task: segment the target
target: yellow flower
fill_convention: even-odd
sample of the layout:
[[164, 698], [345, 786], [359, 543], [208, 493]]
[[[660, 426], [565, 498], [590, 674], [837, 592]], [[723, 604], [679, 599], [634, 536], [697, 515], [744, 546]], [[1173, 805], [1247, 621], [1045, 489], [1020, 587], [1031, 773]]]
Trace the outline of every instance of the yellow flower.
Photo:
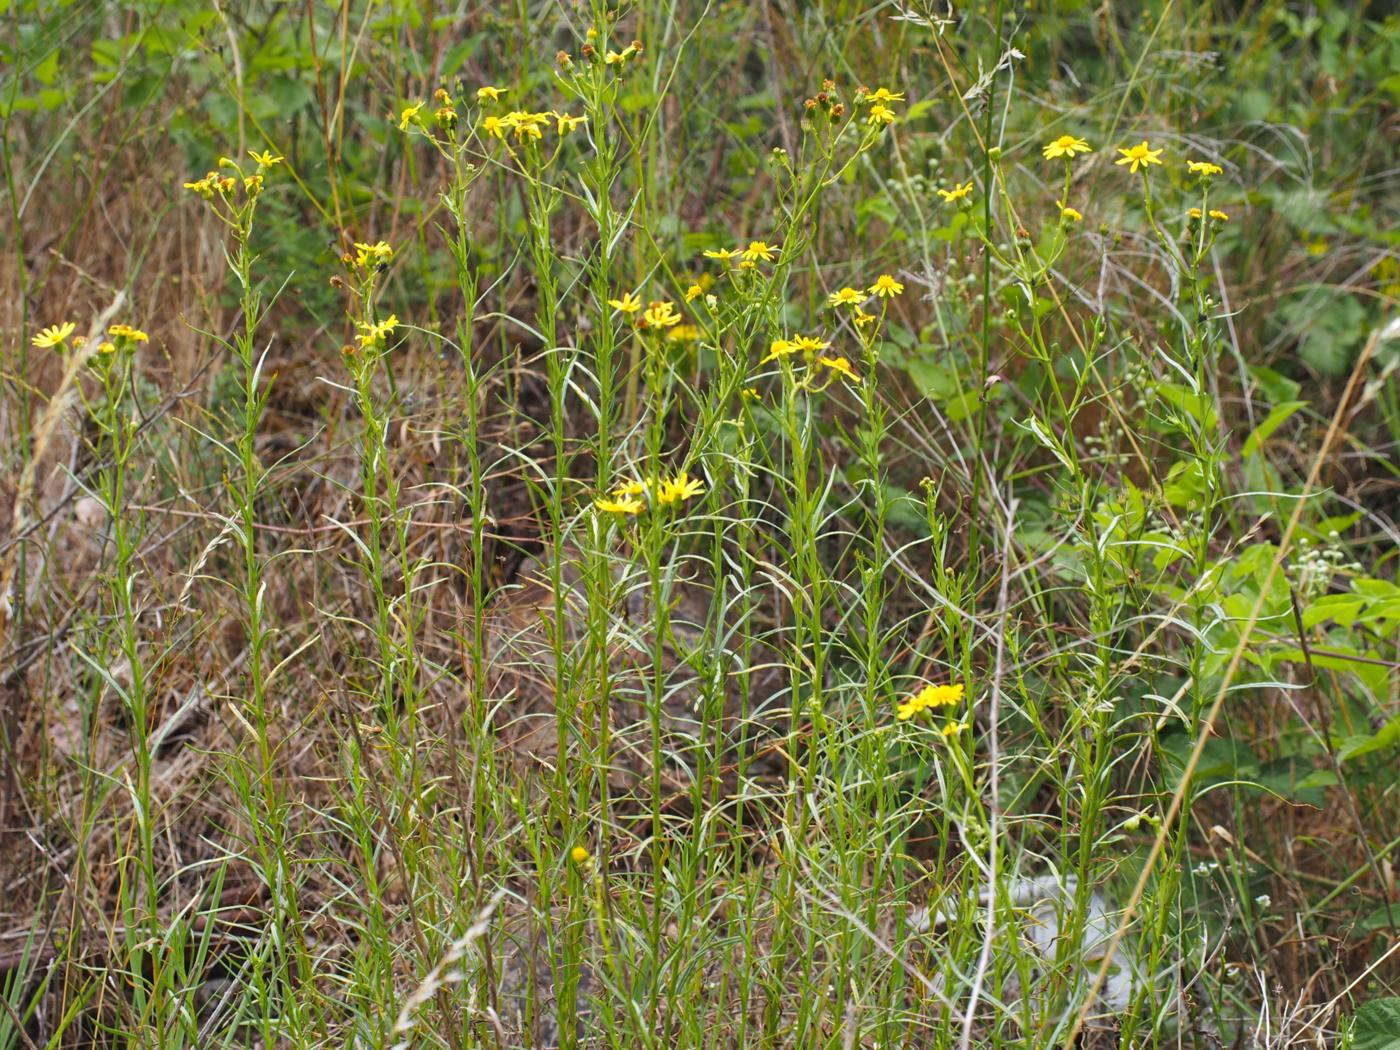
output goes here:
[[773, 261], [775, 254], [778, 250], [778, 246], [769, 244], [763, 241], [751, 241], [741, 254], [743, 259], [747, 261]]
[[1228, 221], [1229, 217], [1228, 214], [1220, 210], [1212, 209], [1208, 212], [1208, 216], [1212, 219], [1222, 222]]
[[55, 347], [65, 342], [74, 331], [76, 327], [75, 322], [65, 322], [61, 324], [43, 328], [31, 341], [33, 346], [41, 349]]
[[597, 498], [594, 504], [595, 508], [602, 512], [635, 515], [644, 510], [645, 505], [640, 499], [624, 497], [617, 499]]
[[852, 381], [856, 382], [860, 379], [845, 356], [832, 357], [822, 356], [817, 359], [818, 363]]
[[608, 299], [608, 305], [621, 312], [630, 316], [638, 312], [642, 307], [641, 301], [630, 291], [624, 293], [620, 299]]
[[829, 344], [814, 337], [799, 335], [792, 342], [793, 349], [801, 351], [810, 359], [816, 353], [827, 348]]
[[108, 328], [108, 335], [129, 339], [134, 342], [145, 343], [149, 341], [148, 333], [125, 324], [114, 324]]
[[727, 263], [740, 255], [739, 250], [724, 248], [719, 249], [715, 249], [705, 250], [702, 254], [707, 258], [715, 259]]
[[941, 734], [945, 739], [949, 739], [961, 732], [967, 730], [967, 724], [960, 722], [950, 722], [940, 729]]
[[573, 116], [565, 114], [556, 114], [557, 131], [561, 136], [585, 124], [587, 120], [587, 116]]
[[681, 316], [675, 312], [674, 304], [669, 301], [652, 301], [642, 315], [640, 325], [650, 328], [664, 328], [673, 326], [681, 322]]
[[103, 354], [108, 354], [115, 353], [116, 347], [112, 342], [104, 340], [98, 345], [98, 351]]
[[843, 305], [858, 306], [865, 298], [861, 292], [851, 287], [846, 286], [833, 293], [828, 297], [827, 304], [833, 307]]
[[1127, 148], [1119, 148], [1120, 158], [1115, 161], [1116, 165], [1129, 165], [1131, 174], [1136, 174], [1140, 168], [1145, 169], [1149, 166], [1162, 164], [1161, 155], [1162, 149], [1153, 150], [1149, 148], [1148, 143], [1144, 140], [1140, 144]]
[[964, 695], [964, 687], [960, 684], [941, 686], [927, 685], [898, 705], [896, 714], [899, 720], [905, 721], [924, 711], [939, 707], [951, 707], [960, 703]]
[[410, 106], [406, 107], [401, 111], [399, 121], [399, 127], [400, 131], [406, 131], [410, 124], [417, 121], [419, 113], [424, 108], [425, 102], [419, 101]]
[[506, 89], [490, 86], [482, 86], [477, 89], [476, 94], [476, 98], [478, 102], [484, 102], [488, 101], [495, 102], [500, 100], [501, 96]]
[[621, 483], [612, 491], [615, 498], [635, 497], [647, 494], [650, 489], [654, 487], [654, 479], [649, 479], [645, 482], [638, 480], [631, 480]]
[[268, 149], [260, 153], [253, 151], [249, 151], [248, 155], [262, 168], [270, 168], [283, 161], [282, 156], [274, 156]]
[[571, 851], [570, 855], [573, 861], [577, 864], [582, 865], [586, 863], [591, 859], [591, 855], [587, 849], [582, 846], [575, 846]]
[[1059, 157], [1073, 158], [1077, 153], [1085, 153], [1092, 152], [1092, 147], [1083, 139], [1070, 135], [1063, 135], [1047, 144], [1042, 148], [1043, 156], [1047, 159], [1053, 159]]
[[859, 327], [864, 327], [876, 322], [876, 316], [857, 307], [854, 312], [853, 317], [855, 324]]
[[211, 199], [219, 184], [219, 178], [216, 172], [210, 172], [203, 178], [195, 182], [187, 182], [183, 184], [184, 188], [198, 193], [206, 199]]
[[945, 203], [952, 203], [970, 197], [973, 189], [973, 183], [971, 181], [961, 184], [955, 184], [953, 190], [939, 189], [936, 191]]
[[1207, 177], [1214, 175], [1223, 173], [1223, 168], [1211, 162], [1199, 161], [1188, 161], [1187, 165], [1189, 172]]
[[760, 363], [765, 364], [776, 359], [790, 355], [795, 352], [798, 348], [796, 343], [786, 339], [773, 339], [770, 344], [770, 350], [768, 354]]
[[684, 294], [684, 300], [688, 303], [704, 294], [704, 290], [701, 285], [697, 283], [692, 283], [686, 290]]
[[353, 246], [356, 250], [355, 265], [362, 269], [368, 269], [373, 265], [389, 262], [393, 255], [393, 248], [386, 242], [380, 241], [373, 244], [355, 242]]
[[540, 140], [542, 137], [542, 132], [538, 124], [531, 122], [517, 122], [513, 125], [515, 137], [517, 141], [523, 142], [527, 140]]
[[882, 274], [877, 279], [875, 283], [868, 289], [869, 293], [878, 297], [891, 298], [902, 293], [904, 289], [904, 285], [888, 274]]
[[895, 122], [896, 116], [893, 110], [884, 105], [877, 103], [871, 107], [866, 123], [870, 125], [889, 125]]
[[397, 316], [392, 314], [386, 320], [377, 323], [356, 322], [356, 326], [360, 329], [359, 341], [362, 348], [366, 348], [382, 344], [398, 325]]
[[671, 342], [689, 342], [698, 340], [701, 332], [697, 326], [690, 324], [681, 324], [669, 329], [666, 335], [666, 339]]
[[1057, 200], [1056, 202], [1062, 217], [1071, 221], [1077, 222], [1083, 220], [1083, 215], [1076, 209], [1066, 205], [1061, 201]]
[[504, 119], [493, 116], [488, 116], [483, 120], [482, 129], [485, 134], [490, 135], [499, 139], [503, 139], [506, 131], [510, 126]]
[[663, 506], [685, 501], [704, 492], [705, 488], [702, 481], [690, 478], [687, 471], [683, 471], [673, 478], [663, 483], [657, 495], [657, 503]]
[[882, 86], [874, 92], [865, 96], [866, 103], [883, 104], [896, 101], [905, 101], [904, 93], [892, 92]]

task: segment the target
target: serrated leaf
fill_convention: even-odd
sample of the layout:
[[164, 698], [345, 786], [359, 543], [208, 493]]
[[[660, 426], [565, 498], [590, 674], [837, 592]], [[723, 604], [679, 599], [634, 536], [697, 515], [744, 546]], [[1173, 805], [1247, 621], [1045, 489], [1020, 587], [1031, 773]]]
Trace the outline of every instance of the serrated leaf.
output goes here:
[[1352, 1050], [1400, 1050], [1400, 997], [1386, 997], [1365, 1002], [1356, 1012], [1352, 1019]]

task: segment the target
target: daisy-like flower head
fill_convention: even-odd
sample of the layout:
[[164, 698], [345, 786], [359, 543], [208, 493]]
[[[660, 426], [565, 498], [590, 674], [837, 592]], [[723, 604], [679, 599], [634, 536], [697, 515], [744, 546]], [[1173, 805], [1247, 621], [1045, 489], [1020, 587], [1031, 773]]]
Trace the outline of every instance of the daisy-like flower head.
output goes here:
[[684, 292], [684, 300], [688, 303], [704, 294], [704, 290], [700, 284], [696, 283], [691, 283]]
[[796, 352], [798, 348], [796, 342], [783, 338], [771, 340], [769, 353], [759, 364], [764, 364], [777, 359], [788, 356]]
[[407, 131], [410, 124], [418, 122], [420, 111], [424, 108], [425, 102], [419, 101], [401, 110], [398, 127], [399, 126], [400, 131]]
[[893, 110], [882, 104], [876, 104], [872, 106], [867, 117], [866, 123], [873, 126], [878, 125], [888, 126], [896, 121], [896, 115]]
[[666, 341], [680, 343], [697, 341], [700, 336], [700, 329], [694, 324], [679, 324], [668, 329], [666, 336]]
[[367, 269], [389, 261], [393, 255], [393, 248], [386, 242], [380, 241], [373, 244], [359, 242], [355, 242], [353, 246], [356, 252], [355, 259], [355, 265], [361, 269]]
[[664, 506], [682, 502], [699, 495], [705, 491], [704, 483], [698, 479], [690, 478], [687, 471], [682, 471], [673, 478], [663, 482], [657, 495], [658, 504]]
[[752, 262], [760, 260], [767, 261], [773, 261], [778, 250], [779, 245], [770, 245], [765, 241], [750, 241], [747, 247], [742, 250], [741, 255], [744, 260]]
[[475, 95], [478, 102], [494, 102], [499, 101], [506, 89], [487, 85], [478, 88]]
[[360, 332], [358, 338], [361, 348], [367, 348], [381, 345], [397, 326], [398, 322], [396, 315], [392, 314], [387, 319], [377, 323], [361, 322], [357, 321], [356, 325]]
[[791, 340], [792, 349], [803, 352], [809, 360], [817, 353], [828, 348], [829, 344], [815, 337], [800, 335]]
[[904, 291], [904, 285], [889, 274], [881, 274], [868, 290], [870, 294], [883, 298], [891, 298], [900, 294]]
[[615, 499], [599, 498], [594, 501], [594, 505], [597, 510], [606, 513], [632, 515], [636, 515], [642, 512], [645, 508], [643, 501], [634, 497], [623, 496]]
[[486, 116], [482, 123], [482, 133], [502, 140], [511, 126], [505, 118], [499, 118], [495, 116]]
[[44, 328], [36, 335], [31, 340], [33, 346], [42, 349], [53, 348], [67, 341], [76, 328], [75, 322], [64, 322], [62, 323]]
[[565, 114], [558, 114], [556, 117], [556, 129], [559, 135], [564, 135], [574, 130], [583, 125], [587, 122], [587, 116], [576, 116]]
[[736, 258], [740, 256], [741, 252], [735, 249], [722, 248], [704, 250], [703, 255], [707, 258], [718, 260], [727, 264]]
[[1222, 167], [1213, 163], [1205, 161], [1187, 161], [1187, 168], [1190, 173], [1207, 177], [1223, 173]]
[[1222, 222], [1228, 221], [1229, 217], [1227, 213], [1217, 209], [1212, 209], [1208, 212], [1208, 216], [1212, 219]]
[[865, 327], [874, 323], [877, 319], [875, 315], [867, 312], [857, 306], [853, 314], [853, 319], [856, 325], [861, 328]]
[[898, 720], [905, 721], [924, 711], [940, 707], [950, 707], [960, 703], [964, 695], [964, 687], [960, 684], [942, 686], [926, 685], [908, 698], [896, 708]]
[[831, 371], [853, 382], [858, 382], [859, 378], [846, 357], [842, 356], [830, 357], [824, 356], [817, 357], [817, 363], [825, 367]]
[[642, 309], [642, 304], [639, 298], [632, 292], [623, 292], [621, 299], [609, 299], [607, 304], [614, 309], [630, 316], [635, 314]]
[[963, 722], [949, 722], [941, 728], [940, 733], [946, 739], [950, 739], [968, 728], [967, 723]]
[[585, 864], [591, 859], [591, 855], [585, 847], [581, 846], [574, 846], [570, 854], [572, 860], [579, 865]]
[[248, 154], [260, 168], [270, 168], [282, 162], [283, 158], [272, 154], [269, 149], [260, 153], [250, 150]]
[[109, 327], [107, 334], [119, 338], [124, 338], [136, 343], [147, 343], [149, 339], [148, 334], [141, 330], [125, 324], [115, 324]]
[[952, 203], [969, 198], [973, 189], [973, 183], [969, 181], [961, 184], [955, 184], [951, 190], [941, 188], [936, 191], [945, 203]]
[[892, 92], [882, 87], [871, 93], [864, 95], [864, 101], [871, 104], [876, 104], [883, 105], [891, 102], [904, 101], [906, 96], [901, 92]]
[[1136, 174], [1140, 168], [1145, 170], [1149, 166], [1162, 164], [1161, 156], [1163, 149], [1152, 150], [1144, 139], [1140, 144], [1127, 148], [1118, 148], [1120, 158], [1115, 161], [1116, 166], [1128, 165], [1132, 174]]
[[683, 319], [676, 311], [673, 303], [669, 301], [652, 301], [643, 313], [640, 322], [641, 326], [649, 328], [668, 328], [678, 324]]
[[858, 306], [864, 301], [865, 295], [853, 287], [846, 286], [828, 296], [827, 305], [833, 307], [845, 305]]
[[1075, 136], [1066, 134], [1044, 145], [1042, 149], [1043, 156], [1047, 159], [1052, 159], [1060, 157], [1073, 158], [1076, 154], [1092, 152], [1092, 147], [1084, 140]]

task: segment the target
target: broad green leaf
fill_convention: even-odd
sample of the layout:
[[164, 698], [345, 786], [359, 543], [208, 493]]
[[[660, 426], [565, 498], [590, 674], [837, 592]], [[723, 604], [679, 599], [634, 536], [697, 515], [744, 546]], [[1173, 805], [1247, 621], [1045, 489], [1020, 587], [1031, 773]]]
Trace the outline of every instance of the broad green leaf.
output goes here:
[[1400, 1050], [1400, 997], [1384, 997], [1364, 1003], [1356, 1012], [1352, 1019], [1352, 1050]]
[[1243, 447], [1242, 454], [1246, 459], [1256, 454], [1264, 442], [1286, 421], [1300, 409], [1306, 406], [1309, 402], [1301, 401], [1289, 401], [1275, 406], [1266, 417], [1248, 436]]

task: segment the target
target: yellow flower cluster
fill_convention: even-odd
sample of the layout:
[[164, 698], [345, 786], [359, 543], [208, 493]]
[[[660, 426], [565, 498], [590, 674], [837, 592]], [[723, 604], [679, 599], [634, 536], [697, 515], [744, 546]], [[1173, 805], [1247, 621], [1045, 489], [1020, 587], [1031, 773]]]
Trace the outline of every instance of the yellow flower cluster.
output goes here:
[[217, 170], [209, 172], [200, 180], [183, 183], [183, 188], [190, 190], [209, 200], [216, 194], [226, 197], [241, 183], [249, 197], [256, 197], [261, 190], [265, 173], [274, 166], [282, 162], [283, 158], [265, 150], [261, 152], [247, 151], [257, 165], [257, 172], [244, 176], [237, 162], [227, 157], [219, 157], [218, 168], [231, 168], [238, 172], [239, 177], [221, 175]]
[[873, 92], [862, 89], [858, 92], [858, 100], [870, 106], [866, 119], [868, 125], [879, 127], [889, 126], [895, 122], [896, 114], [888, 103], [905, 101], [904, 93], [892, 92], [882, 87]]
[[382, 346], [387, 337], [395, 330], [399, 323], [396, 315], [392, 314], [383, 321], [375, 323], [357, 321], [356, 326], [359, 330], [358, 340], [362, 349], [378, 346]]
[[759, 240], [752, 240], [744, 247], [732, 249], [725, 248], [704, 250], [703, 255], [707, 258], [717, 260], [727, 265], [738, 259], [740, 269], [752, 269], [759, 261], [768, 262], [776, 261], [780, 250], [780, 245], [774, 244]]
[[393, 249], [388, 243], [381, 240], [373, 244], [358, 242], [354, 243], [355, 254], [354, 265], [362, 270], [368, 270], [391, 260], [393, 256]]
[[692, 478], [683, 470], [674, 477], [657, 482], [654, 478], [626, 481], [616, 487], [609, 498], [597, 498], [594, 503], [596, 509], [605, 513], [620, 514], [634, 516], [646, 509], [649, 500], [652, 505], [661, 507], [679, 504], [704, 493], [706, 485], [697, 478]]
[[799, 351], [803, 352], [808, 359], [812, 359], [818, 352], [827, 348], [829, 344], [813, 337], [800, 335], [790, 339], [784, 338], [771, 340], [769, 354], [759, 363], [764, 364], [777, 359], [791, 355]]
[[114, 324], [108, 328], [107, 334], [120, 339], [125, 339], [135, 343], [147, 343], [149, 338], [146, 332], [126, 324]]
[[518, 109], [502, 116], [488, 116], [482, 121], [481, 129], [484, 134], [502, 140], [510, 133], [519, 142], [538, 141], [542, 139], [544, 130], [553, 122], [556, 133], [562, 137], [585, 124], [587, 120], [586, 116], [577, 116], [550, 111], [532, 112]]
[[961, 683], [952, 685], [927, 685], [898, 705], [896, 712], [898, 720], [906, 721], [925, 711], [943, 707], [954, 707], [964, 699], [964, 687]]

